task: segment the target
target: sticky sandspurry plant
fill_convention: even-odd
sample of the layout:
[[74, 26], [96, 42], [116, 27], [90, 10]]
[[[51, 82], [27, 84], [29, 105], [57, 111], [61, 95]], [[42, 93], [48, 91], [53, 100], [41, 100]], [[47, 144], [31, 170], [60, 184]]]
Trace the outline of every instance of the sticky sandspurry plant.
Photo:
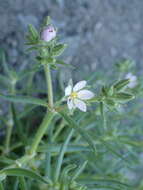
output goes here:
[[[131, 93], [129, 89], [131, 87], [130, 82], [130, 77], [135, 78], [128, 75], [123, 79], [100, 87], [100, 91], [89, 86], [89, 82], [85, 80], [81, 80], [74, 85], [71, 79], [66, 87], [60, 100], [55, 101], [55, 95], [53, 91], [53, 85], [51, 73], [51, 69], [59, 69], [59, 65], [69, 66], [58, 58], [68, 46], [58, 41], [58, 32], [52, 24], [48, 16], [43, 23], [39, 32], [30, 24], [26, 38], [27, 52], [36, 51], [36, 58], [37, 64], [27, 71], [19, 72], [11, 71], [4, 61], [4, 67], [7, 77], [1, 75], [0, 78], [7, 82], [9, 89], [9, 95], [0, 93], [0, 98], [10, 102], [10, 122], [4, 122], [7, 127], [6, 138], [3, 149], [1, 146], [2, 154], [0, 158], [2, 164], [0, 172], [0, 189], [18, 189], [25, 190], [30, 189], [49, 190], [70, 190], [103, 189], [133, 189], [131, 185], [127, 184], [121, 177], [113, 177], [107, 167], [102, 173], [102, 167], [96, 166], [99, 161], [106, 165], [103, 156], [104, 152], [108, 151], [118, 158], [112, 166], [108, 162], [109, 168], [114, 167], [121, 160], [127, 164], [127, 167], [130, 167], [127, 159], [110, 144], [110, 140], [116, 142], [120, 137], [119, 133], [111, 132], [108, 126], [108, 117], [109, 113], [117, 112], [119, 107], [134, 98], [133, 92]], [[47, 87], [46, 98], [32, 97], [28, 95], [18, 95], [16, 87], [17, 83], [30, 75], [40, 70], [44, 70], [46, 83]], [[41, 123], [37, 129], [36, 133], [28, 136], [22, 127], [26, 126], [26, 122], [22, 125], [22, 120], [27, 117], [31, 110], [38, 106], [44, 107], [45, 113]], [[94, 112], [99, 109], [101, 118], [100, 128], [102, 128], [102, 133], [93, 129], [98, 121]], [[15, 103], [22, 103], [30, 106], [25, 108], [21, 114], [16, 111]], [[12, 142], [12, 138], [14, 131], [20, 142], [11, 146]], [[15, 152], [20, 149], [20, 154]], [[13, 175], [15, 178], [8, 177]], [[39, 111], [43, 112], [40, 108]], [[30, 180], [31, 178], [34, 182]]]

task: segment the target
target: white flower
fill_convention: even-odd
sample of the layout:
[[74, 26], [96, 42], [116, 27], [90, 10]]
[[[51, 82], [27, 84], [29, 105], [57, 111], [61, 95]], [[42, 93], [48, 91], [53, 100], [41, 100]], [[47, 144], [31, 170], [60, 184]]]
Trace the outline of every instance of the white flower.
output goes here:
[[54, 27], [50, 25], [46, 27], [45, 27], [41, 33], [41, 39], [47, 42], [48, 42], [55, 38], [56, 36], [56, 31]]
[[68, 107], [70, 110], [76, 108], [80, 109], [81, 111], [86, 112], [87, 109], [85, 101], [86, 100], [90, 99], [94, 97], [94, 93], [88, 90], [82, 88], [85, 88], [87, 82], [85, 81], [81, 81], [77, 83], [74, 87], [71, 85], [67, 86], [65, 89], [65, 96], [67, 96], [67, 103]]
[[130, 80], [130, 82], [127, 86], [130, 88], [134, 88], [137, 84], [137, 77], [131, 73], [128, 73], [125, 77], [125, 78]]

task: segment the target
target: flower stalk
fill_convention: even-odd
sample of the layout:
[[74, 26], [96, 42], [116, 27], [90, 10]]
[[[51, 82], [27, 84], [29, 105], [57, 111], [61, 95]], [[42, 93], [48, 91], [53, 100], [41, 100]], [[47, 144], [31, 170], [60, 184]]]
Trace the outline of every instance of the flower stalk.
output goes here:
[[47, 63], [44, 67], [46, 80], [47, 84], [47, 88], [48, 100], [49, 106], [52, 110], [54, 104], [53, 101], [53, 93], [52, 82], [50, 69], [50, 65], [48, 64]]
[[37, 148], [43, 136], [47, 130], [49, 126], [52, 119], [53, 119], [54, 113], [52, 112], [47, 112], [37, 132], [34, 138], [34, 140], [31, 146], [29, 151], [30, 155], [36, 154], [35, 153], [37, 150]]
[[9, 153], [9, 148], [10, 150], [9, 146], [10, 148], [11, 135], [12, 135], [13, 123], [11, 122], [10, 121], [7, 125], [6, 135], [5, 144], [5, 148], [4, 153], [7, 154]]
[[44, 68], [45, 72], [45, 74], [47, 86], [48, 103], [50, 108], [51, 108], [50, 113], [48, 109], [47, 108], [47, 112], [38, 130], [36, 134], [33, 142], [31, 146], [29, 151], [30, 155], [36, 154], [35, 153], [40, 142], [43, 136], [47, 130], [50, 124], [50, 123], [54, 116], [55, 112], [53, 110], [54, 105], [53, 98], [53, 92], [52, 81], [50, 69], [50, 65], [49, 64], [45, 64]]
[[[9, 152], [11, 139], [13, 126], [13, 122], [12, 109], [12, 102], [10, 105], [10, 118], [8, 122], [7, 123], [6, 135], [5, 144], [4, 154], [8, 154]], [[16, 83], [12, 83], [11, 85], [11, 89], [10, 90], [12, 95], [15, 95], [15, 87]]]
[[103, 127], [104, 131], [107, 131], [107, 124], [105, 112], [105, 107], [103, 102], [100, 102], [100, 110], [103, 121]]

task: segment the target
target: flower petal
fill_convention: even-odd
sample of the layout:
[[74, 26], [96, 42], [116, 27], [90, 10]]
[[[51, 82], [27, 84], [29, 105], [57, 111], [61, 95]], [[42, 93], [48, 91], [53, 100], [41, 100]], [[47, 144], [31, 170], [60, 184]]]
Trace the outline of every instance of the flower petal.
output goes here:
[[126, 79], [130, 79], [133, 75], [132, 73], [127, 73], [125, 77]]
[[125, 77], [126, 79], [130, 79], [130, 82], [127, 86], [130, 88], [134, 88], [137, 84], [137, 77], [131, 73], [128, 73]]
[[73, 91], [78, 91], [83, 88], [85, 87], [87, 82], [85, 81], [81, 81], [79, 82], [74, 86]]
[[41, 39], [47, 42], [48, 42], [55, 38], [56, 36], [56, 31], [54, 27], [52, 26], [48, 26], [44, 28], [41, 34]]
[[72, 109], [75, 107], [73, 102], [74, 101], [69, 98], [67, 100], [68, 109], [69, 107], [70, 111]]
[[130, 80], [133, 82], [137, 80], [137, 77], [133, 75]]
[[133, 87], [137, 86], [137, 81], [135, 80], [133, 81], [131, 81], [128, 85], [129, 88], [135, 88]]
[[94, 97], [94, 93], [88, 90], [82, 90], [78, 92], [78, 98], [83, 99], [81, 100], [86, 100], [90, 99]]
[[76, 99], [74, 99], [74, 101], [75, 107], [76, 107], [81, 110], [81, 111], [86, 112], [87, 108], [86, 110], [86, 105], [83, 101]]
[[72, 86], [70, 85], [66, 87], [65, 90], [65, 96], [69, 96], [71, 94], [72, 90]]

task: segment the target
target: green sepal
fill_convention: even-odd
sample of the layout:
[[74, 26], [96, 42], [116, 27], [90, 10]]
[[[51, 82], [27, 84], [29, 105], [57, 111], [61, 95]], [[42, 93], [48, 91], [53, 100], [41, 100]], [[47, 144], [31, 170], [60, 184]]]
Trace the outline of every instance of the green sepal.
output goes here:
[[127, 102], [135, 98], [135, 96], [131, 94], [120, 92], [122, 93], [119, 93], [115, 94], [112, 98], [116, 101], [122, 103]]
[[55, 63], [56, 60], [55, 59], [51, 57], [48, 57], [44, 56], [46, 57], [38, 56], [37, 55], [36, 60], [40, 62], [44, 65], [48, 63]]
[[28, 34], [26, 36], [27, 41], [26, 45], [33, 45], [38, 44], [40, 38], [38, 33], [34, 26], [30, 24], [28, 27]]
[[107, 96], [112, 96], [114, 92], [114, 90], [113, 86], [103, 86], [101, 90], [103, 96], [109, 97]]
[[114, 87], [112, 86], [107, 88], [107, 92], [108, 96], [112, 96], [114, 92]]
[[104, 85], [101, 89], [102, 94], [103, 96], [107, 96], [108, 95], [107, 91], [107, 87], [105, 86]]
[[67, 46], [67, 44], [59, 44], [55, 46], [52, 50], [52, 56], [56, 57], [61, 55], [63, 53]]
[[104, 100], [104, 103], [108, 106], [112, 108], [116, 106], [116, 102], [114, 100], [110, 99], [109, 100], [108, 98]]
[[126, 86], [127, 88], [127, 86], [130, 82], [130, 80], [129, 79], [125, 79], [123, 80], [122, 80], [118, 82], [114, 85], [114, 88], [117, 92], [123, 90]]
[[30, 24], [29, 27], [29, 32], [33, 35], [31, 36], [35, 39], [38, 39], [39, 35], [37, 31], [34, 26]]
[[42, 27], [42, 28], [47, 26], [51, 24], [51, 20], [50, 16], [46, 16], [46, 17], [43, 22]]
[[41, 47], [33, 46], [31, 47], [26, 49], [26, 52], [34, 51], [38, 51], [40, 48]]

